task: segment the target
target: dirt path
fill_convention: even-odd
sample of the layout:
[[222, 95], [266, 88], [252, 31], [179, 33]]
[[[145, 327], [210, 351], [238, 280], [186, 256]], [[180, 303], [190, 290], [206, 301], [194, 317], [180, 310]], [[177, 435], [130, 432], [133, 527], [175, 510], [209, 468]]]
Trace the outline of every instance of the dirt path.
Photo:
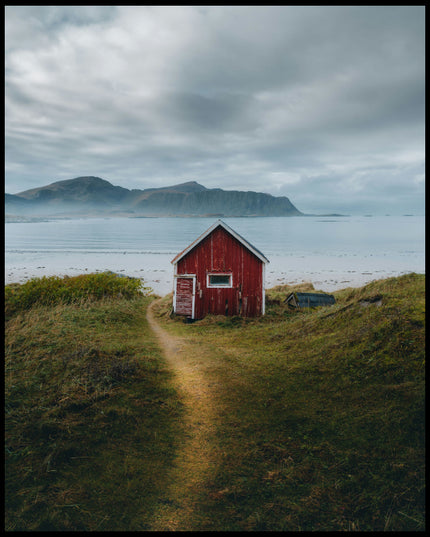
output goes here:
[[172, 484], [163, 499], [162, 506], [153, 525], [153, 530], [196, 530], [195, 521], [198, 516], [195, 511], [197, 502], [207, 480], [211, 477], [216, 466], [216, 443], [214, 423], [214, 406], [211, 396], [211, 392], [207, 377], [204, 373], [205, 362], [202, 358], [200, 349], [194, 346], [181, 337], [171, 335], [159, 325], [154, 314], [153, 307], [157, 302], [152, 302], [147, 311], [147, 318], [150, 326], [156, 335], [168, 363], [175, 375], [176, 385], [181, 395], [185, 408], [185, 422], [186, 438], [178, 453], [172, 472]]

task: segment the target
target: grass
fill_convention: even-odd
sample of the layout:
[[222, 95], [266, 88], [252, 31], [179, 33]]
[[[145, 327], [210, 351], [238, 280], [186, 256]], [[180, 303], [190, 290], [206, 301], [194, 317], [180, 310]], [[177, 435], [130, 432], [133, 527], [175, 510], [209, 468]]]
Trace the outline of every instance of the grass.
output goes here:
[[[5, 432], [6, 446], [5, 529], [9, 531], [30, 530], [140, 530], [148, 528], [154, 506], [163, 490], [180, 435], [181, 404], [171, 385], [171, 379], [145, 318], [146, 307], [153, 298], [137, 293], [125, 298], [125, 293], [114, 292], [116, 296], [97, 299], [94, 295], [86, 299], [59, 301], [53, 305], [44, 305], [44, 299], [10, 316], [6, 324], [5, 355]], [[36, 296], [37, 281], [32, 283], [32, 294]], [[46, 281], [39, 281], [41, 291], [46, 290]], [[127, 290], [129, 282], [122, 279], [121, 283]], [[95, 284], [92, 275], [86, 283]], [[99, 287], [107, 281], [101, 276]]]
[[[297, 287], [279, 286], [268, 292], [267, 315], [258, 319], [212, 316], [188, 325], [171, 316], [171, 295], [158, 302], [157, 312], [160, 324], [198, 349], [211, 385], [218, 466], [202, 488], [190, 528], [221, 531], [423, 531], [425, 527], [424, 426], [425, 277], [414, 274], [374, 282], [362, 288], [335, 291], [336, 305], [303, 311], [289, 310], [282, 300]], [[5, 346], [6, 432], [6, 530], [149, 530], [163, 505], [163, 495], [172, 476], [170, 470], [183, 440], [181, 399], [172, 387], [172, 379], [146, 322], [145, 311], [152, 297], [134, 293], [129, 298], [119, 291], [108, 297], [105, 293], [44, 304], [36, 301], [21, 308], [18, 300], [7, 317]]]
[[270, 290], [266, 317], [259, 319], [230, 318], [210, 316], [192, 325], [168, 317], [170, 299], [160, 305], [159, 314], [166, 327], [199, 345], [206, 360], [211, 362], [220, 413], [217, 423], [220, 448], [224, 455], [216, 476], [202, 495], [199, 528], [212, 530], [337, 531], [412, 531], [424, 529], [424, 277], [415, 274], [372, 283], [361, 289], [347, 289], [334, 293], [337, 303], [333, 306], [301, 311], [289, 310], [282, 300], [295, 288], [281, 287]]
[[7, 319], [16, 313], [30, 309], [34, 305], [49, 305], [77, 303], [83, 300], [95, 300], [107, 297], [119, 297], [130, 298], [138, 296], [140, 291], [149, 292], [150, 288], [144, 288], [141, 281], [136, 278], [122, 277], [112, 272], [108, 272], [84, 274], [72, 277], [66, 276], [62, 278], [57, 276], [33, 278], [22, 284], [12, 284], [5, 286], [5, 315]]

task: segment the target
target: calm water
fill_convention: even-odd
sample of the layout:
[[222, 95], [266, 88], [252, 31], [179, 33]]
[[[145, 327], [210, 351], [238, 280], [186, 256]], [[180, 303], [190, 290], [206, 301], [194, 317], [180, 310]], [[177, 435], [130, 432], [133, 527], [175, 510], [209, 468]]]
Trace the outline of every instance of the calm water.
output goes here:
[[[376, 217], [352, 216], [347, 217], [231, 218], [222, 219], [264, 254], [270, 262], [266, 269], [266, 287], [279, 284], [311, 281], [317, 289], [328, 291], [346, 287], [360, 286], [370, 281], [411, 272], [425, 273], [424, 234], [424, 217]], [[74, 274], [107, 270], [141, 278], [159, 294], [166, 294], [173, 289], [173, 270], [170, 260], [215, 222], [215, 218], [89, 218], [30, 223], [5, 223], [5, 283], [24, 281], [33, 276]]]

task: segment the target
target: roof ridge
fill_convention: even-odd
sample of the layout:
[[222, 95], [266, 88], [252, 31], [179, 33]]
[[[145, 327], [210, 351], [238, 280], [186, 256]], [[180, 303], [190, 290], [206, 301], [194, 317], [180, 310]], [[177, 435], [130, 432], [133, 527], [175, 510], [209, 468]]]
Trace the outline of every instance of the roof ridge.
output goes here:
[[175, 264], [193, 249], [205, 238], [213, 232], [217, 227], [221, 226], [241, 243], [257, 257], [264, 263], [269, 263], [269, 260], [256, 248], [248, 241], [224, 222], [220, 219], [219, 219], [187, 247], [178, 254], [170, 263]]

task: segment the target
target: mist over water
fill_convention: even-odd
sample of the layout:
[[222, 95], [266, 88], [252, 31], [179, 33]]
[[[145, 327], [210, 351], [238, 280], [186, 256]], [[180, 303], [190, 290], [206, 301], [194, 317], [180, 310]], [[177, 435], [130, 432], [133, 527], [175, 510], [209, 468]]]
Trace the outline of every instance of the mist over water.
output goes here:
[[[316, 217], [222, 218], [225, 222], [267, 257], [270, 262], [266, 267], [266, 287], [282, 284], [296, 284], [305, 281], [313, 283], [316, 289], [331, 291], [342, 288], [360, 286], [370, 281], [411, 272], [425, 273], [424, 236], [424, 216], [395, 216], [377, 217], [351, 216], [346, 217]], [[215, 222], [217, 218], [91, 218], [63, 219], [26, 223], [6, 223], [5, 228], [5, 283], [22, 282], [34, 276], [71, 275], [108, 270], [143, 279], [157, 294], [165, 295], [173, 290], [173, 268], [171, 260]]]

